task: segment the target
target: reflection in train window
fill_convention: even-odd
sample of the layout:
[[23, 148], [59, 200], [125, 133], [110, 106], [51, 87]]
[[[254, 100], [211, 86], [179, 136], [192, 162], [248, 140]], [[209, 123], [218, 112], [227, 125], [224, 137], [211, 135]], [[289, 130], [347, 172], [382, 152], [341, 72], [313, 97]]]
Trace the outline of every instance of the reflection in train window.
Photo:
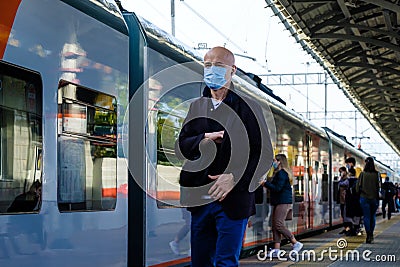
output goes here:
[[319, 168], [318, 172], [317, 183], [319, 186], [320, 183], [319, 190], [321, 190], [321, 200], [325, 202], [329, 201], [329, 180], [328, 169], [330, 168], [329, 163], [329, 142], [326, 140], [321, 138], [319, 142], [319, 159], [321, 164], [320, 164], [322, 168]]
[[305, 176], [307, 179], [307, 170], [306, 165], [307, 153], [306, 155], [307, 149], [305, 139], [305, 131], [299, 126], [288, 120], [283, 118], [279, 115], [275, 115], [275, 120], [277, 135], [277, 140], [276, 149], [275, 153], [282, 153], [287, 155], [289, 165], [292, 170], [293, 178], [293, 182], [294, 196], [295, 202], [300, 202], [304, 201], [305, 189]]
[[148, 156], [147, 179], [147, 190], [150, 195], [157, 199], [157, 208], [169, 208], [179, 206], [180, 195], [179, 176], [181, 168], [183, 162], [175, 156], [175, 143], [189, 108], [191, 102], [196, 98], [200, 97], [204, 84], [201, 82], [203, 78], [203, 66], [197, 63], [179, 64], [170, 58], [160, 53], [155, 50], [149, 49], [149, 64], [148, 101], [148, 118], [146, 143]]
[[42, 148], [42, 84], [40, 75], [36, 73], [0, 61], [0, 213], [5, 213], [38, 212], [41, 204], [41, 164], [37, 164], [41, 162]]
[[186, 85], [177, 88], [160, 98], [157, 107], [157, 164], [157, 185], [158, 207], [167, 207], [179, 205], [180, 192], [179, 185], [179, 174], [183, 163], [175, 154], [175, 143], [179, 135], [181, 127], [190, 105], [190, 101], [186, 102], [181, 91], [192, 92], [193, 94], [198, 93], [192, 97], [198, 97], [199, 87], [198, 85]]
[[92, 210], [113, 210], [116, 204], [117, 164], [117, 138], [116, 134], [117, 124], [117, 117], [116, 98], [111, 96], [61, 80], [59, 85], [58, 100], [59, 111], [58, 119], [58, 206], [60, 211]]
[[338, 177], [340, 176], [339, 169], [340, 167], [344, 166], [345, 157], [344, 159], [345, 151], [345, 149], [336, 145], [337, 144], [333, 144], [332, 147], [332, 166], [333, 176], [337, 176]]

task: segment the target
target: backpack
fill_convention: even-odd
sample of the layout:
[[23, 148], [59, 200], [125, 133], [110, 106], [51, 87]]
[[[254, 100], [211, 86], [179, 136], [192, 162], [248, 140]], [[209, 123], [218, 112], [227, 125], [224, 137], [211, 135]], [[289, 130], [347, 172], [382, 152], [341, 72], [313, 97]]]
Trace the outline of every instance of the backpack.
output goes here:
[[396, 189], [393, 183], [391, 182], [390, 182], [387, 189], [387, 194], [391, 196], [395, 195], [396, 191]]

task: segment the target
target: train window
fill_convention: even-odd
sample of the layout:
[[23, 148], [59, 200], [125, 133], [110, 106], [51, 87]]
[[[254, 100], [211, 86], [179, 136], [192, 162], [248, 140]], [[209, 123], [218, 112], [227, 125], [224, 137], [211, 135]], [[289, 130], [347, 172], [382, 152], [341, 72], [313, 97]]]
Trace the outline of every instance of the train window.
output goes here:
[[157, 131], [157, 185], [158, 207], [161, 208], [175, 206], [179, 206], [180, 193], [179, 178], [180, 170], [183, 162], [175, 156], [175, 142], [178, 137], [183, 122], [189, 108], [190, 102], [185, 102], [186, 100], [184, 92], [191, 92], [196, 95], [191, 96], [197, 98], [200, 86], [197, 84], [186, 84], [186, 85], [178, 87], [161, 97], [157, 105]]
[[200, 97], [204, 86], [202, 82], [203, 72], [202, 74], [203, 66], [197, 63], [183, 64], [179, 64], [171, 58], [155, 50], [149, 49], [148, 59], [149, 63], [148, 102], [149, 114], [148, 112], [147, 137], [146, 146], [148, 147], [147, 154], [150, 163], [148, 168], [147, 189], [150, 195], [157, 199], [157, 208], [171, 208], [180, 206], [180, 191], [179, 178], [181, 167], [183, 163], [175, 154], [175, 142], [178, 136], [184, 120], [187, 114], [191, 102], [196, 98]]
[[0, 61], [0, 214], [9, 213], [22, 213], [39, 212], [41, 201], [41, 175], [42, 133], [42, 84], [40, 75], [38, 73], [28, 70]]
[[111, 210], [115, 208], [117, 192], [116, 188], [117, 180], [117, 106], [115, 97], [111, 96], [61, 80], [59, 85], [58, 98], [58, 190], [58, 207], [61, 212], [89, 210]]
[[[294, 198], [295, 202], [303, 202], [306, 191], [306, 183], [308, 175], [308, 169], [306, 164], [307, 154], [307, 145], [305, 141], [305, 132], [303, 128], [278, 114], [275, 114], [275, 122], [277, 134], [277, 141], [275, 153], [282, 153], [287, 154], [289, 166], [292, 170], [293, 180]], [[295, 209], [295, 216], [297, 216], [297, 212]]]

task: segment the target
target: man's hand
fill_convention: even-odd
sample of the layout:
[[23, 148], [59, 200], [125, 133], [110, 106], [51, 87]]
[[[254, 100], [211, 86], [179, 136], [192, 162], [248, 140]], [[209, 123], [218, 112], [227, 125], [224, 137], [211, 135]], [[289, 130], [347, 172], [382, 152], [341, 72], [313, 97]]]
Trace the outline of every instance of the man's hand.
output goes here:
[[217, 132], [205, 133], [205, 138], [211, 139], [212, 140], [217, 143], [221, 143], [222, 142], [223, 134], [224, 136], [224, 131], [219, 131]]
[[211, 179], [216, 180], [216, 181], [213, 186], [212, 186], [208, 192], [214, 199], [218, 199], [219, 201], [223, 201], [229, 192], [233, 189], [234, 185], [234, 178], [233, 176], [230, 172], [229, 174], [213, 175], [215, 176], [209, 175], [207, 176]]

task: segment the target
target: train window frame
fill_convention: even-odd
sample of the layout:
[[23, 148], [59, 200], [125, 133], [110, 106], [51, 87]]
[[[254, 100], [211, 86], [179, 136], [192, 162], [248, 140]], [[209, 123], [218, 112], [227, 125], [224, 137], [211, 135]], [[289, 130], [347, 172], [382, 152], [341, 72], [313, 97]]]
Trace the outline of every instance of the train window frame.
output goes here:
[[64, 80], [60, 80], [58, 88], [58, 115], [57, 138], [57, 204], [60, 212], [105, 211], [115, 210], [117, 202], [117, 123], [118, 117], [116, 97], [105, 93]]
[[[39, 72], [0, 60], [0, 162], [0, 214], [12, 215], [32, 213], [37, 214], [40, 212], [42, 191], [42, 169], [37, 170], [37, 147], [42, 148], [43, 142], [43, 88], [41, 76]], [[18, 131], [14, 130], [18, 127]], [[18, 143], [14, 142], [18, 139]]]

